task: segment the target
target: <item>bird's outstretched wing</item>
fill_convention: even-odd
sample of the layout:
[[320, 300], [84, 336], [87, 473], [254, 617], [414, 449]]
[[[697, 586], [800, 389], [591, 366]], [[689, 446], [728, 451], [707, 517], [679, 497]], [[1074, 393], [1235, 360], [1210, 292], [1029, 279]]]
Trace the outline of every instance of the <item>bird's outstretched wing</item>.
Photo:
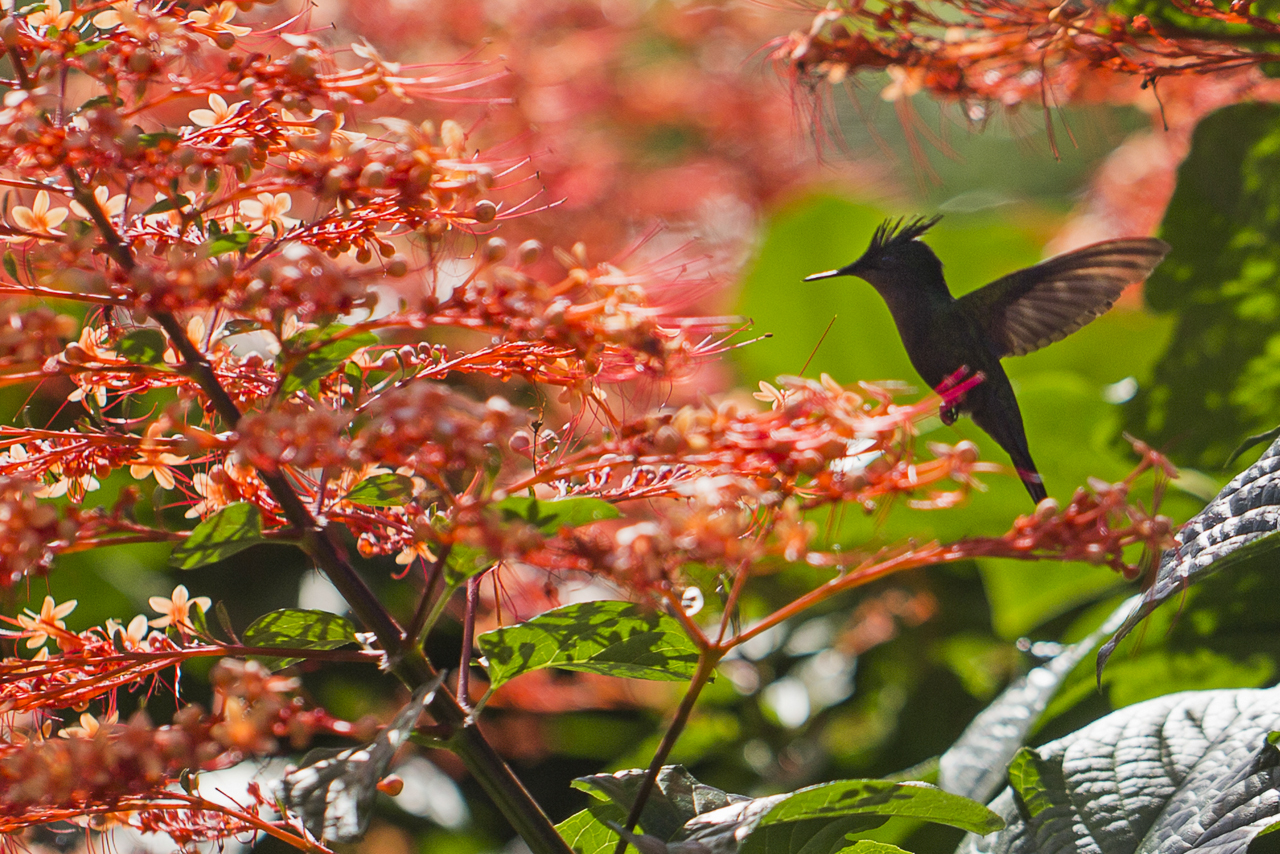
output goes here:
[[985, 329], [993, 349], [1000, 356], [1026, 354], [1065, 337], [1108, 310], [1126, 286], [1145, 279], [1171, 249], [1165, 242], [1152, 238], [1130, 238], [1101, 242], [1051, 258], [1034, 266], [1016, 271], [960, 298], [957, 302], [969, 309], [968, 316], [986, 318]]

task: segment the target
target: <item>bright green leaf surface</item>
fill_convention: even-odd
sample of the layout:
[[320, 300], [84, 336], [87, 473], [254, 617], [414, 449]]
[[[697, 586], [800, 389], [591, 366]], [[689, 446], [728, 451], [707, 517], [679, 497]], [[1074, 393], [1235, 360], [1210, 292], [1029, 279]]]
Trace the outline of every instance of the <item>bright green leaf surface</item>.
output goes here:
[[602, 820], [610, 820], [620, 824], [625, 822], [626, 812], [612, 803], [599, 803], [578, 812], [556, 825], [556, 829], [569, 847], [577, 854], [605, 854], [617, 846], [618, 834], [603, 824]]
[[544, 534], [553, 535], [564, 527], [572, 528], [602, 520], [619, 518], [621, 514], [613, 505], [602, 499], [591, 497], [573, 497], [553, 501], [539, 500], [532, 496], [510, 496], [492, 505], [506, 520], [520, 520], [536, 527]]
[[859, 840], [852, 845], [840, 850], [837, 854], [906, 854], [905, 850], [895, 845], [871, 840]]
[[258, 508], [247, 502], [238, 502], [227, 506], [195, 527], [184, 541], [175, 548], [170, 558], [170, 565], [180, 569], [191, 569], [220, 561], [254, 545], [265, 542], [261, 534], [261, 522]]
[[470, 578], [493, 566], [494, 562], [486, 550], [459, 544], [452, 547], [445, 568], [445, 582], [451, 587], [457, 587]]
[[376, 344], [379, 339], [371, 333], [360, 333], [333, 338], [347, 328], [337, 323], [322, 330], [307, 330], [288, 340], [286, 349], [277, 360], [281, 364], [287, 364], [288, 353], [306, 352], [295, 362], [282, 384], [281, 390], [283, 394], [288, 394], [306, 387], [333, 372], [348, 358], [362, 348]]
[[977, 802], [945, 792], [933, 786], [913, 783], [892, 783], [880, 780], [843, 780], [802, 789], [773, 808], [761, 820], [761, 826], [811, 819], [862, 814], [911, 817], [948, 825], [981, 834], [989, 833], [1001, 828], [1004, 823], [995, 814]]
[[699, 654], [675, 619], [630, 603], [597, 601], [573, 604], [550, 611], [526, 622], [488, 632], [476, 639], [487, 660], [491, 685], [496, 687], [524, 672], [551, 667], [631, 678], [672, 681], [689, 679], [694, 671]]
[[391, 473], [384, 473], [367, 478], [356, 485], [343, 499], [358, 504], [369, 506], [401, 506], [410, 502], [413, 496], [413, 480], [408, 476]]
[[1010, 784], [1017, 794], [1027, 812], [1033, 818], [1053, 805], [1046, 795], [1047, 784], [1044, 775], [1049, 771], [1043, 765], [1035, 751], [1029, 748], [1023, 748], [1017, 754], [1008, 769]]
[[[298, 609], [284, 609], [265, 614], [259, 618], [242, 634], [245, 645], [261, 647], [324, 650], [335, 649], [356, 641], [354, 625], [344, 617], [327, 611]], [[296, 658], [278, 658], [260, 657], [271, 670], [278, 670], [302, 659]]]

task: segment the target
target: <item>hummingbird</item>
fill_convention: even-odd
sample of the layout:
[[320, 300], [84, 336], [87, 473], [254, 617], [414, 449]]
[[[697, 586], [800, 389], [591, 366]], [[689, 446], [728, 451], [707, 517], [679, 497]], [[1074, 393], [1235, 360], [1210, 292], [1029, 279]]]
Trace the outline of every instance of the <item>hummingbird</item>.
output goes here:
[[841, 268], [810, 275], [804, 281], [856, 275], [871, 284], [887, 304], [912, 365], [926, 383], [935, 390], [980, 373], [982, 381], [939, 410], [942, 422], [950, 426], [964, 412], [1008, 453], [1026, 489], [1037, 504], [1048, 495], [1031, 456], [1018, 403], [1000, 360], [1004, 357], [1029, 353], [1067, 336], [1109, 309], [1126, 286], [1146, 279], [1171, 248], [1156, 238], [1122, 238], [1092, 244], [1013, 272], [957, 299], [946, 285], [941, 260], [920, 237], [940, 220], [940, 216], [888, 219], [875, 230], [868, 249], [857, 260]]

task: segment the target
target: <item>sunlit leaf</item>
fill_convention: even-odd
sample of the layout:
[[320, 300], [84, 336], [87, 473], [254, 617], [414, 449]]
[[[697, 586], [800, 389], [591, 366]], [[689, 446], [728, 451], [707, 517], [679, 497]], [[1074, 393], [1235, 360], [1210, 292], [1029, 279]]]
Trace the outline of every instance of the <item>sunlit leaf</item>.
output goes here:
[[[377, 343], [377, 336], [367, 332], [344, 335], [347, 327], [340, 324], [334, 324], [322, 329], [306, 330], [290, 338], [277, 361], [281, 367], [292, 365], [282, 383], [281, 392], [286, 395], [300, 390], [325, 377], [337, 369], [358, 350]], [[292, 354], [304, 353], [299, 359]]]
[[367, 506], [401, 506], [410, 502], [413, 497], [414, 484], [411, 477], [393, 473], [384, 473], [367, 478], [359, 483], [342, 498], [346, 501]]
[[220, 561], [254, 545], [265, 542], [262, 536], [260, 514], [256, 506], [247, 502], [239, 502], [229, 505], [203, 521], [175, 548], [170, 558], [170, 565], [180, 569], [191, 569]]
[[540, 500], [532, 496], [509, 496], [491, 506], [505, 519], [523, 521], [537, 528], [545, 534], [554, 534], [564, 527], [572, 528], [602, 520], [619, 518], [621, 514], [612, 504], [599, 498], [589, 497], [571, 497], [552, 501]]
[[490, 681], [495, 688], [522, 673], [550, 667], [631, 678], [676, 681], [690, 678], [696, 668], [698, 651], [675, 619], [631, 603], [611, 601], [596, 601], [572, 604], [547, 612], [528, 621], [482, 634], [476, 641], [487, 659]]
[[1188, 692], [1169, 695], [1119, 710], [1070, 735], [1028, 751], [1016, 770], [1016, 783], [1028, 794], [1029, 804], [1013, 789], [1007, 789], [990, 806], [1009, 823], [1003, 831], [984, 836], [968, 835], [958, 854], [1033, 854], [1048, 851], [1109, 852], [1113, 854], [1165, 851], [1244, 854], [1253, 838], [1280, 816], [1280, 753], [1266, 738], [1280, 721], [1280, 691], [1268, 689]]
[[858, 814], [911, 817], [985, 834], [1000, 829], [1004, 822], [984, 806], [970, 799], [945, 792], [934, 786], [921, 783], [896, 783], [879, 780], [841, 780], [801, 789], [771, 808], [760, 820], [760, 826], [812, 819], [827, 819]]
[[[345, 617], [322, 610], [284, 609], [264, 614], [252, 623], [243, 634], [244, 645], [258, 647], [318, 650], [330, 650], [356, 642], [354, 625]], [[257, 656], [270, 670], [278, 670], [297, 662], [300, 658]]]
[[192, 202], [190, 198], [184, 194], [180, 194], [173, 196], [159, 199], [145, 210], [142, 212], [144, 217], [150, 215], [183, 209], [190, 206]]
[[626, 812], [612, 803], [593, 803], [591, 807], [578, 812], [556, 825], [556, 829], [567, 845], [577, 854], [606, 854], [615, 849], [619, 838], [615, 832], [602, 822], [608, 820], [618, 823], [625, 821]]
[[115, 349], [125, 358], [134, 363], [148, 365], [159, 365], [164, 363], [164, 355], [167, 349], [167, 339], [161, 330], [150, 328], [134, 329], [117, 340]]

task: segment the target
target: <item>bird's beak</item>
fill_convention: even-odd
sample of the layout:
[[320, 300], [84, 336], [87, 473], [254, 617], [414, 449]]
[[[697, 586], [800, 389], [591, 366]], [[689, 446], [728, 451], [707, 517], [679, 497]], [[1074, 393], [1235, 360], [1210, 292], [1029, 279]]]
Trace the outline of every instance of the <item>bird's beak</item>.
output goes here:
[[848, 275], [848, 268], [841, 268], [813, 274], [805, 277], [804, 281], [812, 281], [836, 277], [844, 275]]

